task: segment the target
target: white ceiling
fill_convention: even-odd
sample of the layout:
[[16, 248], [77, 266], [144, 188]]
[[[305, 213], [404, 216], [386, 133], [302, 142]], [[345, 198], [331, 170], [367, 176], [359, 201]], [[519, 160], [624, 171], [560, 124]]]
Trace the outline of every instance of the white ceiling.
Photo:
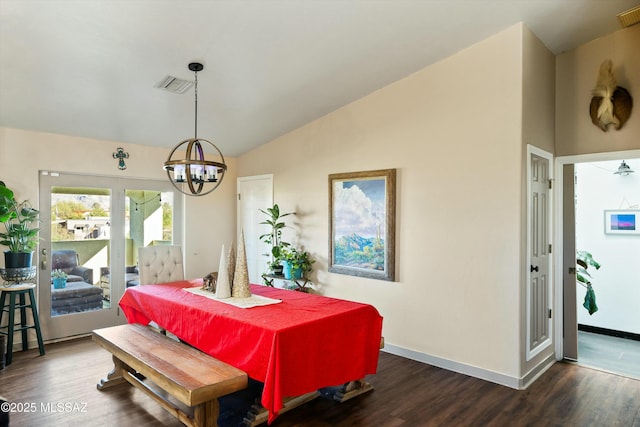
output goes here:
[[556, 54], [620, 29], [616, 14], [640, 4], [639, 0], [180, 0], [0, 0], [0, 126], [3, 126], [171, 148], [194, 133], [194, 108], [193, 89], [180, 96], [153, 87], [167, 75], [193, 80], [187, 64], [195, 59], [206, 65], [198, 75], [198, 136], [214, 141], [226, 156], [237, 156], [521, 21], [523, 22]]

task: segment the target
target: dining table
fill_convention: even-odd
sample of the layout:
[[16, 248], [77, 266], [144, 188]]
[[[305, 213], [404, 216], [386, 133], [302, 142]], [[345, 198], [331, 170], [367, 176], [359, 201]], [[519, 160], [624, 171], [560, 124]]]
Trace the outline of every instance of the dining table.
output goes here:
[[376, 373], [381, 340], [383, 319], [375, 307], [369, 304], [255, 284], [250, 284], [251, 300], [257, 300], [256, 304], [249, 304], [241, 298], [216, 298], [215, 293], [203, 290], [201, 279], [128, 287], [118, 303], [129, 323], [148, 324], [152, 321], [181, 340], [211, 356], [246, 372], [249, 377], [264, 384], [260, 400], [261, 405], [268, 411], [268, 423], [272, 422], [283, 407], [286, 398], [298, 396], [326, 387], [335, 386], [363, 378], [367, 375]]

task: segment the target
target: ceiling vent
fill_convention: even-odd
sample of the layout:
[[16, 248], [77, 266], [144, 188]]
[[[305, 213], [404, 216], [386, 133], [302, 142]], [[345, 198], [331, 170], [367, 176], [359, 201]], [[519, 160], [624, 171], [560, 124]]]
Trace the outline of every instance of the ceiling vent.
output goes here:
[[618, 18], [622, 27], [625, 28], [640, 23], [640, 6], [636, 7], [628, 10], [617, 15]]
[[176, 77], [170, 76], [166, 76], [163, 80], [156, 84], [155, 87], [175, 93], [183, 94], [191, 88], [195, 83], [192, 81], [180, 79]]

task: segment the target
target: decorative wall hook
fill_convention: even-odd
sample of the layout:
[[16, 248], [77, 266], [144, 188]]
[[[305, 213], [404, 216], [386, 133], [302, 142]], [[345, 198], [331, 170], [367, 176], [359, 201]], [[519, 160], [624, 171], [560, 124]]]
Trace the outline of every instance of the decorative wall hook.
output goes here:
[[113, 153], [113, 157], [114, 159], [118, 159], [118, 167], [121, 171], [126, 169], [126, 165], [124, 161], [124, 159], [129, 158], [129, 153], [124, 152], [123, 148], [119, 147], [116, 152]]

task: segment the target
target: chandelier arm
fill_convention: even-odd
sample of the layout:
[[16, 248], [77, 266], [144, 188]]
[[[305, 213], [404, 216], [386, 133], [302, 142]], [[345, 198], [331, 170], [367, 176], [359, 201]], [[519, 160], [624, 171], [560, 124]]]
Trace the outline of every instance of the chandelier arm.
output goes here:
[[[187, 182], [189, 189], [192, 194], [196, 194], [200, 192], [195, 190], [192, 179], [191, 168], [190, 169], [191, 164], [187, 162], [186, 167], [186, 171], [185, 171]], [[186, 156], [185, 155], [185, 160], [190, 160], [191, 158], [192, 141], [190, 141], [187, 147]]]
[[[203, 186], [203, 182], [199, 181], [195, 182], [198, 184], [197, 190], [194, 186], [193, 180], [196, 175], [192, 174], [191, 167], [194, 164], [199, 164], [200, 159], [197, 158], [197, 155], [201, 153], [201, 150], [197, 150], [199, 149], [199, 143], [196, 137], [189, 142], [187, 149], [186, 159], [191, 161], [196, 159], [196, 162], [190, 162], [187, 166], [189, 170], [187, 172], [187, 182], [190, 190], [192, 194], [201, 194]], [[192, 158], [194, 144], [196, 148], [195, 158]]]

